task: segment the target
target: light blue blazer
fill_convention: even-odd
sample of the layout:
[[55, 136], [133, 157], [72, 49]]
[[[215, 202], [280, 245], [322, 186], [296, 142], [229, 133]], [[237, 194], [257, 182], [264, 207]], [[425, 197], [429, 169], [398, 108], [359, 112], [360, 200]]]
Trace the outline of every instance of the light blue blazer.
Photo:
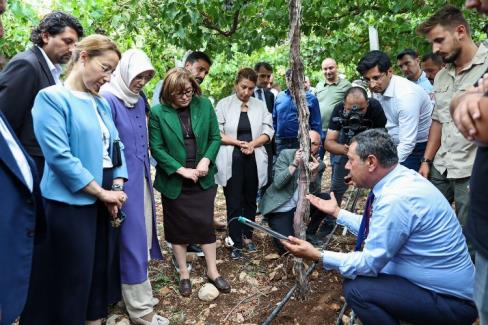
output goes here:
[[[73, 205], [87, 205], [92, 204], [96, 201], [95, 197], [81, 190], [94, 180], [101, 185], [103, 178], [103, 151], [102, 134], [96, 114], [89, 99], [83, 99], [76, 96], [69, 90], [62, 86], [55, 85], [41, 90], [36, 97], [32, 111], [34, 131], [45, 158], [46, 163], [41, 183], [41, 190], [43, 197]], [[113, 122], [110, 107], [104, 98], [94, 96], [98, 111], [111, 136], [109, 152], [112, 157], [112, 145], [114, 140], [119, 140], [118, 132]], [[122, 178], [127, 179], [127, 172], [125, 158], [122, 153], [122, 166], [113, 169], [113, 178]]]

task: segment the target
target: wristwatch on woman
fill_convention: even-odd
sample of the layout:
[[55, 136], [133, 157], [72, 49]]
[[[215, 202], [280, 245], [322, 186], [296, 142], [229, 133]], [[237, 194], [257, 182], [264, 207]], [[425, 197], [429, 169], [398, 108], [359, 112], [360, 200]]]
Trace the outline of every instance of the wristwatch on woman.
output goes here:
[[114, 191], [122, 191], [124, 190], [123, 185], [117, 184], [113, 184], [111, 189]]
[[423, 157], [421, 160], [421, 163], [425, 163], [424, 162], [428, 164], [429, 166], [432, 165], [433, 161], [433, 160]]

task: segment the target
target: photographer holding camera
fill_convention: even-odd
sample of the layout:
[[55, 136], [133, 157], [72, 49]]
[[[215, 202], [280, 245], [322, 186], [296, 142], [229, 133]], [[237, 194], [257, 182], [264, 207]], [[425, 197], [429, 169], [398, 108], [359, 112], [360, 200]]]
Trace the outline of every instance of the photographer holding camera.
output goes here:
[[358, 86], [347, 89], [343, 101], [335, 106], [330, 119], [325, 144], [325, 149], [335, 155], [332, 161], [331, 192], [334, 192], [335, 197], [339, 205], [348, 186], [345, 179], [348, 173], [345, 168], [347, 158], [348, 146], [352, 137], [367, 129], [376, 128], [385, 128], [386, 122], [386, 118], [381, 105], [378, 101], [372, 98], [368, 99], [366, 90]]

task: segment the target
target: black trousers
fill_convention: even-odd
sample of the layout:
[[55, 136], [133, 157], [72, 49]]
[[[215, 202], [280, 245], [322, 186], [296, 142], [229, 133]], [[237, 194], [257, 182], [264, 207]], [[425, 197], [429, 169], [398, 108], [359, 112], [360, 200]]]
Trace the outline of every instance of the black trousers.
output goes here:
[[43, 175], [44, 168], [45, 162], [45, 160], [43, 156], [31, 156], [35, 163], [37, 168], [37, 171], [39, 179], [41, 179]]
[[[33, 288], [45, 288], [44, 292], [30, 290], [27, 303], [19, 324], [46, 325], [60, 324], [84, 325], [86, 320], [95, 320], [107, 316], [107, 305], [121, 300], [120, 285], [119, 252], [119, 230], [110, 226], [110, 219], [107, 208], [100, 202], [84, 206], [77, 206], [51, 200], [45, 200], [45, 210], [47, 221], [48, 232], [43, 255], [38, 257], [44, 260], [36, 270], [34, 264], [32, 272], [38, 273], [31, 280], [45, 282], [41, 284], [33, 283]], [[112, 174], [107, 171], [104, 175], [104, 185], [112, 179], [105, 174]]]
[[477, 317], [477, 311], [473, 302], [455, 297], [436, 293], [418, 286], [404, 278], [394, 275], [380, 274], [376, 277], [359, 276], [352, 280], [345, 280], [343, 290], [346, 301], [351, 307], [364, 325], [395, 325], [400, 324], [400, 320], [410, 324], [455, 325], [471, 325]]
[[242, 216], [253, 221], [255, 220], [257, 207], [256, 200], [258, 188], [258, 179], [256, 163], [254, 154], [250, 155], [244, 155], [236, 148], [233, 153], [232, 170], [232, 177], [227, 181], [227, 185], [224, 188], [224, 193], [226, 200], [227, 214], [229, 234], [234, 242], [234, 248], [243, 248], [243, 238], [252, 239], [252, 228], [242, 224], [232, 218]]
[[[293, 223], [293, 219], [296, 209], [292, 209], [285, 212], [280, 212], [270, 213], [266, 215], [270, 228], [286, 236], [294, 235]], [[279, 253], [282, 254], [286, 251], [284, 247], [278, 239], [273, 238], [274, 245]]]
[[346, 183], [344, 178], [350, 173], [344, 168], [347, 162], [347, 157], [340, 155], [336, 155], [333, 161], [332, 167], [331, 186], [330, 191], [334, 193], [336, 199], [339, 206], [341, 206], [342, 199], [344, 195], [348, 188], [348, 184]]
[[[293, 220], [296, 209], [292, 209], [285, 212], [273, 212], [266, 215], [270, 228], [284, 235], [285, 236], [294, 235]], [[322, 212], [310, 204], [310, 221], [307, 227], [306, 234], [315, 234], [323, 221], [324, 223], [323, 228], [327, 229], [329, 233], [333, 228], [335, 224], [334, 218]], [[281, 254], [285, 252], [284, 247], [278, 239], [273, 238], [273, 241], [277, 250]], [[323, 199], [330, 199], [330, 195], [327, 193], [320, 193], [316, 195]]]
[[[321, 224], [320, 231], [327, 233], [327, 234], [331, 232], [335, 224], [335, 218], [319, 210], [314, 206], [310, 204], [310, 221], [307, 228], [306, 233], [309, 234], [315, 234]], [[319, 193], [315, 195], [322, 199], [327, 200], [331, 199], [329, 193]]]

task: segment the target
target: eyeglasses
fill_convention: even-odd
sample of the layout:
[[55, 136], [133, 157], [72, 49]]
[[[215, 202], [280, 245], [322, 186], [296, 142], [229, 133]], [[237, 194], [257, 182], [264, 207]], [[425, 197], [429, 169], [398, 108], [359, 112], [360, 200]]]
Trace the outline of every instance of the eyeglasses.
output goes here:
[[183, 98], [184, 96], [189, 97], [190, 97], [194, 94], [194, 90], [192, 87], [191, 89], [187, 89], [180, 93], [173, 93], [174, 96], [178, 98]]
[[112, 67], [108, 66], [105, 65], [98, 60], [99, 59], [93, 58], [94, 61], [99, 65], [102, 70], [101, 72], [105, 75], [110, 77], [114, 70]]
[[364, 81], [369, 84], [373, 82], [377, 82], [383, 78], [387, 74], [384, 72], [379, 75], [371, 77], [372, 78], [363, 77]]

